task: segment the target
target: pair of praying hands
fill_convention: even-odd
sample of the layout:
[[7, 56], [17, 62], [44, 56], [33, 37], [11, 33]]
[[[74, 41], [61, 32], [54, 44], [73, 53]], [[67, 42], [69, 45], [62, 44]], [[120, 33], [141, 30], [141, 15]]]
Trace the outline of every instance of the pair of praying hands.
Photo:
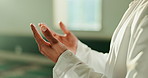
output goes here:
[[47, 40], [47, 41], [44, 40], [38, 31], [35, 25], [34, 24], [30, 24], [34, 37], [38, 45], [39, 50], [42, 54], [50, 59], [54, 62], [56, 63], [59, 57], [64, 51], [69, 50], [73, 52], [75, 54], [76, 54], [77, 44], [78, 40], [76, 36], [71, 33], [65, 26], [61, 21], [60, 24], [59, 22], [60, 27], [64, 33], [66, 35], [60, 35], [49, 29], [46, 25], [41, 23], [42, 24], [39, 24], [41, 30], [43, 34]]

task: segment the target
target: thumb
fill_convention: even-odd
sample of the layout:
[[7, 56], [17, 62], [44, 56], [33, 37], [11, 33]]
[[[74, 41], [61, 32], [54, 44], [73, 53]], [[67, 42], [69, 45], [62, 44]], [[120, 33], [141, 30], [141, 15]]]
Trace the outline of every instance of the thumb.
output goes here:
[[63, 33], [68, 34], [70, 32], [62, 22], [59, 23], [61, 30], [62, 28]]

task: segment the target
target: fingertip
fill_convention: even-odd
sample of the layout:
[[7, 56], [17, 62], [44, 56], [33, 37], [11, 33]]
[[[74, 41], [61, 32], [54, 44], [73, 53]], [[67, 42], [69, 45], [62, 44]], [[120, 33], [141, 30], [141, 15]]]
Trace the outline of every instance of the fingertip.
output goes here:
[[44, 32], [48, 29], [44, 26], [41, 26], [41, 30]]
[[47, 27], [47, 25], [43, 23], [41, 23], [37, 24], [41, 27], [43, 26]]
[[35, 28], [34, 24], [32, 23], [30, 23], [30, 26], [32, 30]]
[[63, 21], [59, 21], [59, 24], [63, 23], [61, 22]]
[[41, 27], [41, 23], [37, 23], [39, 24], [37, 25]]
[[33, 23], [30, 23], [31, 26]]
[[34, 26], [33, 23], [30, 23], [30, 26]]
[[62, 21], [59, 22], [60, 27], [62, 27], [64, 25]]
[[43, 24], [42, 22], [38, 24], [40, 27], [44, 26], [44, 22]]
[[60, 20], [59, 25], [61, 29], [63, 26], [62, 22]]

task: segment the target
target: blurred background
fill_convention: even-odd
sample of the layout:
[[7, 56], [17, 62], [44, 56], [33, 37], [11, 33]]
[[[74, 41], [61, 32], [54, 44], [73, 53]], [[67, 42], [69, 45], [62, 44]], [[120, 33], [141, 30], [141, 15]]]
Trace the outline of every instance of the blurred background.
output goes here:
[[71, 30], [82, 42], [86, 44], [93, 49], [101, 52], [105, 53], [109, 52], [109, 48], [111, 37], [121, 18], [128, 7], [129, 3], [133, 0], [0, 0], [0, 78], [52, 78], [52, 68], [54, 67], [54, 63], [39, 53], [37, 45], [33, 38], [31, 30], [29, 24], [34, 23], [38, 28], [37, 24], [43, 22], [41, 23], [46, 23], [51, 29], [58, 33], [62, 34], [62, 33], [58, 26], [59, 21], [63, 21], [69, 30]]

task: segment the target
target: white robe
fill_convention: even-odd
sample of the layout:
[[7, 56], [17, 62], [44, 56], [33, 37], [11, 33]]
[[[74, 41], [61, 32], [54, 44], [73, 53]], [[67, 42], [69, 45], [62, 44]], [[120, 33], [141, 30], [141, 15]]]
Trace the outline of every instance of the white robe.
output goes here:
[[125, 13], [114, 33], [111, 41], [109, 54], [104, 54], [93, 50], [81, 42], [79, 41], [76, 55], [75, 55], [71, 52], [68, 50], [63, 53], [59, 58], [53, 70], [53, 78], [148, 78], [148, 0], [134, 0], [134, 1], [130, 3], [129, 7]]

